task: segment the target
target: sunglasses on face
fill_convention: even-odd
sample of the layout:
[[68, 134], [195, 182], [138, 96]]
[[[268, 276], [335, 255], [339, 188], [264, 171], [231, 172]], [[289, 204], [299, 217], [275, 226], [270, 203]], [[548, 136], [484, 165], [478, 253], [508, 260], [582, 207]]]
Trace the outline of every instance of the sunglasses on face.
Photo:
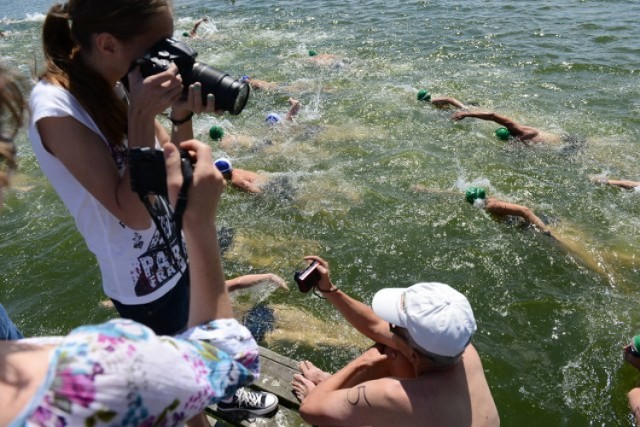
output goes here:
[[404, 335], [403, 331], [407, 329], [400, 327], [393, 324], [389, 323], [389, 329], [391, 333], [403, 339], [406, 339]]

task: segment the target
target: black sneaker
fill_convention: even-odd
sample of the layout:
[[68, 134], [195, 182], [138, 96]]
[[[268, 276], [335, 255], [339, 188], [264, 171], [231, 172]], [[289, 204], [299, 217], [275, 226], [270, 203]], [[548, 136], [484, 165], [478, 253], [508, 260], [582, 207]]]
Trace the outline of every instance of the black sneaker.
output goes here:
[[222, 412], [231, 412], [242, 411], [252, 415], [263, 415], [271, 412], [277, 408], [278, 404], [278, 399], [274, 394], [260, 391], [254, 391], [244, 387], [237, 390], [230, 402], [221, 401], [217, 403], [217, 409]]

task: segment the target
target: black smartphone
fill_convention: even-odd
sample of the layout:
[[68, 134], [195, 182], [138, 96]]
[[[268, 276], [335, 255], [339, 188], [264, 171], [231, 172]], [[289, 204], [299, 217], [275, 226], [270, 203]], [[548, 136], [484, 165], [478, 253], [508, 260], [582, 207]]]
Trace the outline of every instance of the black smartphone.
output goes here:
[[320, 279], [320, 274], [317, 269], [319, 264], [317, 261], [313, 261], [305, 270], [294, 272], [294, 280], [297, 284], [300, 292], [305, 293], [309, 292], [313, 287], [317, 285]]

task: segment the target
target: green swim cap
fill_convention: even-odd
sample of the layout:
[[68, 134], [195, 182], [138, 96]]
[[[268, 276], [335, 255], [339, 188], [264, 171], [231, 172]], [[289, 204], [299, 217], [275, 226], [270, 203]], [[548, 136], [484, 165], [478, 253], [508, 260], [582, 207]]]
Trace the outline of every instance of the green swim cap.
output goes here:
[[188, 37], [190, 36], [188, 32], [183, 32], [182, 35], [184, 37]]
[[506, 141], [510, 138], [511, 135], [509, 131], [506, 127], [501, 127], [497, 129], [496, 128], [495, 134], [497, 138], [501, 140]]
[[215, 125], [210, 128], [209, 133], [210, 138], [215, 141], [216, 140], [221, 140], [224, 135], [224, 131], [222, 127]]
[[317, 55], [317, 52], [314, 50], [312, 49], [308, 51], [309, 56], [312, 57]]
[[475, 187], [471, 187], [466, 190], [465, 194], [465, 198], [467, 202], [473, 204], [476, 199], [485, 199], [486, 197], [486, 193], [484, 189], [483, 188]]
[[430, 101], [431, 97], [430, 93], [426, 90], [424, 89], [422, 89], [418, 91], [417, 96], [417, 100], [422, 101]]

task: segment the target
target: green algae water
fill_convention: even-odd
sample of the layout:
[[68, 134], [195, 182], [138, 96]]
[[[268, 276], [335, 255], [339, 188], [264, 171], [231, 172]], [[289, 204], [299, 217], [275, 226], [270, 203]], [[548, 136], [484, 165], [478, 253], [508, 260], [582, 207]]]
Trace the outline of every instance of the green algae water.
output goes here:
[[[227, 276], [269, 271], [287, 278], [292, 292], [253, 290], [266, 306], [293, 308], [316, 322], [286, 316], [282, 329], [305, 331], [306, 341], [286, 337], [268, 342], [271, 348], [293, 358], [309, 358], [325, 369], [336, 370], [357, 353], [352, 333], [326, 301], [296, 292], [291, 273], [303, 267], [302, 256], [315, 253], [330, 261], [334, 283], [367, 303], [380, 287], [408, 286], [419, 281], [442, 281], [465, 293], [473, 305], [479, 328], [474, 339], [504, 425], [535, 426], [632, 425], [625, 394], [640, 377], [633, 368], [623, 365], [621, 348], [640, 332], [640, 248], [640, 193], [593, 184], [590, 175], [640, 180], [640, 84], [639, 3], [620, 1], [493, 1], [228, 1], [176, 0], [176, 37], [182, 38], [200, 16], [209, 18], [190, 42], [202, 61], [237, 76], [247, 75], [277, 84], [273, 90], [256, 91], [240, 116], [199, 116], [194, 123], [198, 138], [207, 142], [209, 127], [220, 124], [228, 134], [253, 136], [256, 142], [247, 146], [216, 147], [215, 155], [229, 157], [236, 167], [263, 172], [271, 181], [264, 194], [255, 196], [229, 190], [222, 201], [220, 225], [234, 229], [234, 241], [224, 256]], [[0, 218], [0, 299], [26, 335], [60, 334], [81, 323], [104, 321], [115, 313], [104, 307], [99, 271], [71, 219], [39, 169], [24, 132], [18, 139], [21, 166]], [[434, 96], [451, 96], [503, 114], [525, 124], [561, 134], [578, 134], [589, 141], [579, 150], [506, 144], [494, 137], [496, 124], [469, 119], [454, 124], [450, 113], [416, 100], [418, 89], [426, 89]], [[0, 51], [3, 61], [30, 78], [32, 68], [41, 66], [40, 29], [50, 0], [2, 1]], [[567, 242], [565, 246], [520, 225], [497, 221], [464, 201], [463, 190], [469, 185], [484, 186], [489, 194], [528, 207], [552, 220], [552, 228]], [[295, 125], [268, 127], [264, 119], [269, 112], [286, 113], [290, 96], [303, 103]], [[324, 65], [310, 62], [308, 50], [336, 55]], [[339, 337], [323, 340], [330, 328]], [[429, 191], [414, 191], [415, 184]]]

